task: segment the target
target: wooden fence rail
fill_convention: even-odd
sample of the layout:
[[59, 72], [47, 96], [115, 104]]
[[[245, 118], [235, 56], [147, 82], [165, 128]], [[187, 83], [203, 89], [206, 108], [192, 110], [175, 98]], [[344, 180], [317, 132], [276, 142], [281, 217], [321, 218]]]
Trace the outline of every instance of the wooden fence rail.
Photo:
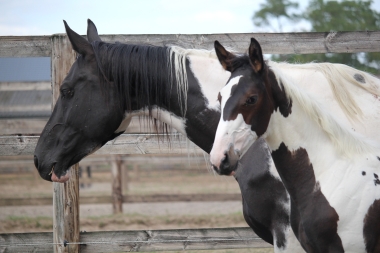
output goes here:
[[[79, 197], [75, 192], [78, 187], [78, 178], [77, 173], [71, 173], [77, 175], [66, 184], [54, 184], [54, 209], [56, 214], [54, 224], [53, 243], [51, 233], [43, 234], [43, 240], [50, 243], [47, 250], [38, 252], [51, 252], [54, 247], [54, 252], [96, 252], [170, 250], [199, 249], [212, 249], [254, 247], [266, 245], [262, 240], [254, 239], [251, 229], [244, 229], [245, 232], [250, 233], [252, 238], [248, 240], [235, 239], [230, 237], [220, 237], [219, 230], [194, 230], [164, 232], [149, 231], [111, 232], [80, 234], [78, 226], [79, 216], [77, 208]], [[181, 46], [185, 48], [212, 49], [215, 40], [219, 40], [222, 44], [239, 52], [246, 52], [251, 37], [255, 37], [260, 42], [264, 53], [279, 54], [336, 53], [380, 52], [380, 31], [360, 31], [354, 32], [298, 33], [251, 33], [237, 34], [169, 35], [102, 35], [101, 37], [105, 42], [118, 41], [124, 43], [149, 44], [161, 46], [170, 45]], [[57, 34], [50, 36], [10, 36], [0, 37], [0, 57], [52, 57], [52, 77], [53, 105], [58, 95], [59, 87], [63, 78], [74, 60], [74, 55], [65, 34]], [[162, 148], [153, 137], [142, 140], [132, 135], [123, 138], [133, 138], [120, 145], [108, 144], [98, 152], [110, 153], [149, 154], [162, 153]], [[11, 155], [32, 154], [38, 136], [4, 136], [0, 138], [0, 149], [1, 155]], [[42, 234], [31, 234], [32, 241], [19, 234], [0, 235], [0, 248], [7, 252], [23, 252], [25, 248], [18, 248], [22, 243], [32, 245], [38, 241], [37, 236]], [[175, 152], [185, 146], [172, 143], [172, 149], [165, 150], [165, 152]], [[227, 229], [223, 231], [235, 233], [239, 229]], [[71, 243], [63, 247], [64, 238]], [[118, 242], [113, 245], [109, 242]], [[232, 242], [237, 244], [230, 246]]]
[[[86, 232], [80, 232], [80, 242], [76, 243], [67, 242], [61, 247], [68, 248], [78, 244], [81, 253], [87, 253], [102, 252], [106, 253], [117, 252], [131, 252], [170, 251], [224, 249], [253, 248], [266, 248], [271, 246], [260, 238], [249, 228], [217, 228], [215, 229], [187, 229], [165, 230], [120, 231]], [[0, 234], [0, 251], [9, 253], [30, 252], [51, 253], [55, 244], [53, 241], [52, 233], [24, 233]]]
[[[232, 48], [240, 52], [246, 52], [251, 37], [255, 37], [260, 43], [264, 53], [277, 54], [298, 54], [321, 53], [345, 53], [368, 52], [380, 52], [380, 31], [358, 31], [356, 32], [316, 32], [312, 33], [308, 32], [302, 33], [257, 33], [223, 34], [202, 34], [198, 35], [190, 34], [145, 35], [100, 35], [101, 39], [107, 42], [113, 42], [118, 41], [124, 43], [134, 43], [138, 44], [145, 43], [159, 46], [174, 45], [180, 46], [185, 48], [212, 49], [214, 41], [217, 40], [225, 46]], [[52, 39], [56, 37], [66, 37], [66, 34], [58, 34], [51, 36], [4, 36], [0, 37], [0, 57], [48, 57], [52, 56]]]
[[[126, 195], [122, 196], [122, 203], [142, 203], [165, 202], [199, 202], [222, 201], [241, 201], [241, 194], [237, 193], [209, 193], [207, 194], [162, 194], [140, 195]], [[37, 197], [33, 198], [0, 198], [0, 206], [25, 206], [52, 205], [53, 201], [51, 197]], [[80, 197], [80, 204], [110, 204], [114, 202], [111, 196], [84, 196]]]
[[[171, 135], [167, 136], [163, 135], [147, 134], [123, 134], [113, 141], [108, 142], [100, 149], [93, 154], [129, 154], [133, 155], [150, 154], [164, 154], [168, 153], [173, 154], [186, 154], [189, 152], [196, 154], [203, 154], [203, 151], [189, 142], [181, 135]], [[27, 155], [33, 155], [39, 136], [10, 135], [12, 136], [0, 136], [0, 156]]]

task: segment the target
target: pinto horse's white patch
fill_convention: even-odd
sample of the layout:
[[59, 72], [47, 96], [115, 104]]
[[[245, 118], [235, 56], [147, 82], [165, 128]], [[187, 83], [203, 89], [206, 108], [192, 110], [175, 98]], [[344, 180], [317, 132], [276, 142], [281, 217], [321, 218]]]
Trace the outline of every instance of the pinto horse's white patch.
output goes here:
[[[200, 86], [202, 92], [207, 101], [206, 103], [208, 108], [219, 111], [220, 107], [219, 103], [217, 99], [218, 92], [222, 89], [230, 76], [230, 72], [224, 70], [217, 59], [213, 58], [195, 55], [192, 55], [188, 57], [190, 61], [190, 68], [197, 80]], [[210, 83], [214, 84], [216, 85], [210, 85]]]
[[185, 136], [187, 135], [186, 132], [186, 120], [183, 118], [178, 116], [173, 113], [161, 108], [160, 108], [157, 107], [152, 110], [152, 116], [163, 122], [169, 125]]
[[126, 130], [130, 123], [132, 118], [132, 116], [127, 113], [126, 113], [124, 118], [117, 130], [114, 132], [117, 133], [124, 132]]
[[140, 116], [147, 116], [147, 117], [151, 116], [154, 118], [160, 121], [169, 125], [185, 136], [187, 135], [186, 132], [186, 120], [183, 118], [178, 116], [173, 113], [166, 110], [165, 109], [154, 106], [151, 111], [151, 115], [149, 113], [148, 107], [128, 114], [129, 117]]
[[226, 103], [226, 102], [231, 95], [232, 89], [233, 86], [238, 84], [240, 80], [243, 76], [242, 75], [234, 77], [233, 78], [229, 80], [227, 84], [221, 89], [220, 93], [222, 97], [221, 106], [221, 108], [225, 108], [224, 107]]

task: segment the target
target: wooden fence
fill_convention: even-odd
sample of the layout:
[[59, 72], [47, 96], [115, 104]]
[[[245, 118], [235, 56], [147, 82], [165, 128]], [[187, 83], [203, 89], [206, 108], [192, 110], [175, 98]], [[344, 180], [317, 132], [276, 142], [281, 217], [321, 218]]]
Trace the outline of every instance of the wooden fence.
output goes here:
[[[169, 250], [202, 249], [238, 248], [247, 247], [269, 247], [263, 241], [258, 239], [250, 229], [246, 228], [178, 230], [164, 231], [135, 231], [80, 233], [78, 205], [79, 201], [79, 190], [78, 173], [71, 173], [75, 175], [65, 184], [54, 183], [54, 226], [53, 233], [19, 234], [6, 234], [0, 235], [0, 249], [9, 252], [20, 252], [27, 248], [40, 252], [51, 252], [54, 247], [54, 252], [96, 252]], [[223, 45], [241, 52], [246, 52], [251, 37], [255, 37], [260, 42], [264, 53], [285, 54], [336, 53], [380, 52], [380, 31], [363, 31], [359, 32], [294, 33], [263, 33], [188, 35], [104, 35], [100, 37], [105, 41], [116, 41], [124, 43], [147, 43], [160, 46], [175, 45], [187, 48], [212, 49], [215, 40], [220, 41]], [[50, 36], [8, 36], [0, 37], [0, 57], [51, 57], [53, 105], [57, 99], [59, 94], [59, 86], [74, 61], [74, 55], [69, 42], [63, 33]], [[96, 152], [111, 154], [155, 154], [164, 152], [171, 153], [186, 152], [186, 146], [182, 141], [168, 143], [164, 141], [159, 144], [155, 135], [125, 135], [113, 142], [109, 143]], [[0, 136], [0, 156], [9, 155], [33, 154], [38, 136], [31, 136], [17, 135], [17, 136]]]

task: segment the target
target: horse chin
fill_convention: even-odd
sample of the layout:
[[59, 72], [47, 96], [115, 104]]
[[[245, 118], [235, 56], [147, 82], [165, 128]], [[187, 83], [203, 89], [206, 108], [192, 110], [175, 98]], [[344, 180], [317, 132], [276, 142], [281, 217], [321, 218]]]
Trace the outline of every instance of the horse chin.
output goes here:
[[237, 163], [232, 165], [228, 163], [221, 163], [220, 167], [219, 168], [214, 165], [212, 165], [213, 168], [216, 173], [220, 175], [229, 176], [235, 176], [235, 173], [238, 166], [237, 167]]
[[54, 171], [52, 171], [51, 180], [51, 181], [55, 182], [64, 183], [68, 181], [70, 177], [71, 173], [71, 169], [69, 168], [64, 175], [62, 175], [59, 177], [56, 175]]

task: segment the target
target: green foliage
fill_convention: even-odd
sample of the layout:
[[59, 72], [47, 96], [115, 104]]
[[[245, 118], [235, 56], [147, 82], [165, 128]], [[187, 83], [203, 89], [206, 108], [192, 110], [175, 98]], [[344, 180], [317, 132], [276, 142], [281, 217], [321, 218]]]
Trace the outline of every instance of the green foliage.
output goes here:
[[380, 28], [380, 13], [377, 12], [371, 9], [372, 1], [354, 0], [337, 2], [339, 1], [311, 0], [305, 14], [302, 16], [312, 24], [312, 31], [318, 32], [333, 31], [354, 31], [377, 30]]
[[[311, 24], [311, 28], [310, 32], [348, 31], [380, 30], [380, 13], [371, 8], [372, 0], [352, 0], [340, 1], [318, 0], [310, 0], [305, 12], [300, 16]], [[274, 55], [272, 59], [278, 61], [283, 61], [303, 63], [312, 61], [321, 62], [343, 63], [362, 70], [376, 74], [379, 74], [380, 66], [380, 53], [360, 53], [356, 54], [320, 54], [298, 55]], [[289, 0], [270, 0], [264, 7], [253, 15], [256, 17], [266, 17], [266, 22], [256, 22], [254, 17], [255, 26], [267, 26], [270, 22], [269, 18], [274, 17], [279, 13], [277, 8], [273, 6], [285, 6], [285, 11], [291, 7], [299, 7], [294, 5], [289, 5]], [[296, 20], [291, 16], [281, 15], [289, 21], [293, 22]]]
[[281, 17], [285, 18], [289, 20], [296, 20], [300, 17], [298, 15], [289, 13], [289, 9], [298, 8], [298, 3], [287, 0], [266, 0], [268, 2], [260, 5], [261, 9], [253, 15], [253, 19], [255, 26], [271, 26], [271, 21], [270, 23], [271, 18], [276, 18], [279, 27], [280, 33], [282, 30], [281, 20], [280, 22]]

